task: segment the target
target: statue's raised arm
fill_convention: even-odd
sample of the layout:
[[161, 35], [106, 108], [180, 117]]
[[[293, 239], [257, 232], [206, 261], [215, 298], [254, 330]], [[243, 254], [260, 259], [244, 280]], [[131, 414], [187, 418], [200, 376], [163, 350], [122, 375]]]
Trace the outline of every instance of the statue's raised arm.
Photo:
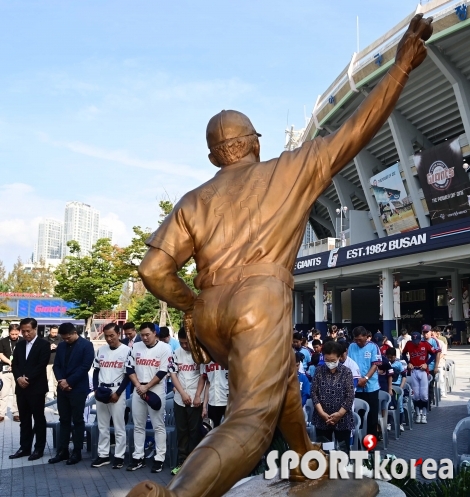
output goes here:
[[411, 71], [420, 65], [425, 59], [427, 52], [424, 42], [429, 39], [432, 34], [432, 17], [424, 19], [421, 13], [413, 17], [408, 28], [398, 46], [395, 61], [385, 76], [376, 86], [356, 111], [338, 130], [324, 138], [327, 143], [331, 164], [331, 176], [335, 175], [347, 164], [365, 147], [386, 121], [392, 112], [404, 87]]

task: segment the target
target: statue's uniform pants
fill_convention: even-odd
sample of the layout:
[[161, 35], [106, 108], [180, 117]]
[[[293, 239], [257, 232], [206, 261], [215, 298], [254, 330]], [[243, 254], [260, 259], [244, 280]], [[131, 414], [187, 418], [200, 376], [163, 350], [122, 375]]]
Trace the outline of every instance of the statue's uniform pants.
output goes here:
[[182, 468], [168, 486], [178, 497], [221, 496], [253, 469], [269, 446], [276, 426], [280, 428], [291, 449], [302, 455], [312, 448], [306, 429], [292, 345], [292, 293], [290, 287], [275, 277], [263, 276], [254, 276], [232, 283], [204, 289], [197, 299], [193, 313], [196, 335], [209, 351], [213, 359], [229, 369], [229, 400], [224, 423], [209, 433], [186, 460]]

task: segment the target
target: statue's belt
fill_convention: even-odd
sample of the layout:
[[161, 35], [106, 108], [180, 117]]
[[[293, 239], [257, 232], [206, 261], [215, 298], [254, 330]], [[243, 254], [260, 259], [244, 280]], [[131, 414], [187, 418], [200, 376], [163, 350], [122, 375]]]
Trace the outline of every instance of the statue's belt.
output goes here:
[[211, 273], [203, 271], [197, 275], [194, 281], [196, 287], [203, 290], [212, 286], [218, 286], [236, 282], [248, 277], [259, 276], [271, 276], [276, 278], [288, 285], [292, 290], [294, 287], [294, 278], [290, 271], [283, 267], [272, 263], [267, 264], [258, 264], [238, 266], [231, 268], [222, 268]]

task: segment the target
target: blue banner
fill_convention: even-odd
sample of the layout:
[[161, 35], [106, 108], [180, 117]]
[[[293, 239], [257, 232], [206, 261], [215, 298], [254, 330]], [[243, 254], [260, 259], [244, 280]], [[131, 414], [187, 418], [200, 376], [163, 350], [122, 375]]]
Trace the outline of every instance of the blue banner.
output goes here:
[[293, 271], [294, 275], [326, 270], [335, 267], [342, 267], [417, 253], [447, 248], [461, 245], [470, 244], [470, 219], [463, 220], [443, 225], [439, 225], [378, 239], [342, 248], [338, 248], [318, 254], [306, 256], [297, 259]]
[[18, 317], [22, 318], [26, 317], [39, 318], [56, 318], [67, 317], [66, 312], [71, 308], [75, 307], [73, 303], [66, 302], [60, 299], [20, 299], [18, 303]]

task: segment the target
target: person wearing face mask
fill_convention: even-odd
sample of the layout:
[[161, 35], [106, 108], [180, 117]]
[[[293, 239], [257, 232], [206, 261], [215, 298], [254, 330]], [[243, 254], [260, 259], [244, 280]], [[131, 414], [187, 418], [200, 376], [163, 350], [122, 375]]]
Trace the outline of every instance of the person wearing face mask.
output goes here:
[[340, 362], [340, 358], [344, 352], [343, 346], [337, 342], [329, 341], [323, 345], [324, 364], [318, 366], [313, 377], [311, 387], [311, 397], [314, 405], [313, 422], [316, 428], [317, 435], [331, 441], [334, 433], [339, 449], [349, 454], [351, 431], [354, 427], [354, 420], [352, 411], [354, 398], [354, 390], [353, 375], [350, 369]]

